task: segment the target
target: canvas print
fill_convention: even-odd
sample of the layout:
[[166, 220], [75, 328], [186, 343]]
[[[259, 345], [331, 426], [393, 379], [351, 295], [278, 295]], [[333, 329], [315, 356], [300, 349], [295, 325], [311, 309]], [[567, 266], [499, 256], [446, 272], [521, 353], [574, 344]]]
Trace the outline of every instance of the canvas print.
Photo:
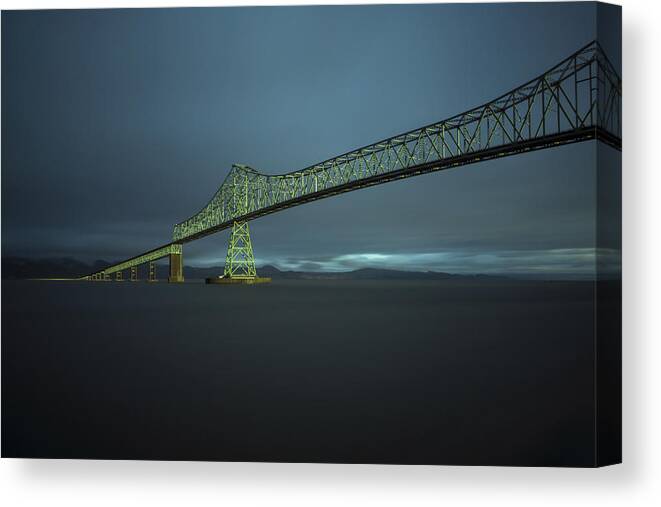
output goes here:
[[2, 457], [45, 458], [595, 467], [621, 462], [621, 162], [622, 140], [621, 8], [599, 2], [2, 11]]

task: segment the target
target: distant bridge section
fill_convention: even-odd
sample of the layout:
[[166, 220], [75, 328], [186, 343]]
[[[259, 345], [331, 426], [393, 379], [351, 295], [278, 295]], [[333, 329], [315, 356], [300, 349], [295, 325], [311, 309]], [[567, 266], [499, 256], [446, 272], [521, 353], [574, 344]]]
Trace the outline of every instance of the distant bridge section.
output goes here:
[[123, 280], [123, 270], [130, 270], [130, 280], [137, 280], [137, 267], [143, 264], [148, 264], [148, 281], [156, 281], [154, 262], [163, 258], [168, 258], [170, 262], [170, 272], [168, 280], [172, 282], [176, 282], [183, 281], [182, 245], [177, 243], [171, 243], [126, 260], [118, 264], [110, 266], [103, 270], [84, 277], [83, 278], [89, 280], [110, 280], [114, 276], [116, 280]]

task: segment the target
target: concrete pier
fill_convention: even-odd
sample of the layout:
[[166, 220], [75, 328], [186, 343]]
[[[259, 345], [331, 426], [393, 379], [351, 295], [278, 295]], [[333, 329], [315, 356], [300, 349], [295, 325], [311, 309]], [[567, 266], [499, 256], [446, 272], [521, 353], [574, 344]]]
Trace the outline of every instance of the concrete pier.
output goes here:
[[169, 266], [170, 268], [168, 281], [172, 283], [179, 283], [184, 281], [183, 272], [183, 253], [171, 253], [169, 256]]

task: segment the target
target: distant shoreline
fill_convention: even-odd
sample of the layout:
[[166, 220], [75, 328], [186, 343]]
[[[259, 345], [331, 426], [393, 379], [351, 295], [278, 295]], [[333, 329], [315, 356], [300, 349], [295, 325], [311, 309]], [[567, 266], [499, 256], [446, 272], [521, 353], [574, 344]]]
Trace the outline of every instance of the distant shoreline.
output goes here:
[[[482, 282], [511, 281], [538, 281], [543, 280], [556, 281], [594, 281], [595, 277], [550, 273], [530, 275], [457, 274], [433, 271], [412, 271], [376, 268], [371, 267], [341, 272], [314, 272], [282, 270], [270, 265], [256, 268], [259, 276], [269, 277], [275, 280], [404, 280], [414, 281], [433, 280], [478, 281]], [[93, 271], [99, 271], [113, 263], [100, 260], [90, 264], [69, 258], [34, 259], [19, 257], [3, 257], [2, 262], [2, 280], [32, 280], [73, 281]], [[206, 268], [184, 266], [184, 279], [189, 280], [200, 280], [221, 275], [224, 268], [217, 266]], [[156, 265], [158, 279], [162, 280], [167, 279], [167, 265]], [[146, 278], [146, 268], [139, 267], [138, 277], [142, 279]]]

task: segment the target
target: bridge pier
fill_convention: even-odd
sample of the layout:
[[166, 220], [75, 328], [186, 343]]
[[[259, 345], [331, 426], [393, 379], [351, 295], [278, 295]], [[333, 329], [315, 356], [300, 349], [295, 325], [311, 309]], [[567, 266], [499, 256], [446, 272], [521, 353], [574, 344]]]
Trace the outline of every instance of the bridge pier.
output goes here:
[[109, 273], [103, 272], [102, 275], [102, 279], [105, 281], [109, 281], [111, 275]]
[[171, 283], [180, 283], [184, 281], [183, 272], [183, 253], [180, 247], [178, 252], [171, 252], [169, 255], [169, 276], [168, 281]]
[[121, 270], [116, 272], [116, 276], [115, 277], [116, 281], [123, 281], [123, 275]]
[[130, 269], [130, 281], [137, 281], [137, 266], [132, 266]]
[[155, 270], [155, 266], [153, 262], [149, 262], [148, 275], [148, 282], [154, 282], [156, 281]]

